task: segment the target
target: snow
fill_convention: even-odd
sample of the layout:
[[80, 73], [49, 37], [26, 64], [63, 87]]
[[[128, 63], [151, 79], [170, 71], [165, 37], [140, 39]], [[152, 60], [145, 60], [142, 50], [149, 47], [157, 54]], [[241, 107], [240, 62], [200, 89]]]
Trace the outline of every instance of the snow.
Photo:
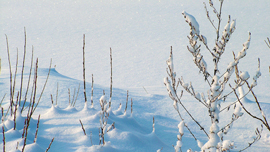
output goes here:
[[233, 33], [235, 31], [236, 27], [236, 20], [235, 19], [231, 22], [230, 29], [231, 33]]
[[178, 125], [179, 132], [182, 136], [184, 133], [184, 122], [182, 120]]
[[197, 141], [198, 147], [201, 148], [202, 148], [203, 144], [203, 143], [198, 140]]
[[[96, 1], [56, 0], [38, 1], [30, 0], [26, 1], [14, 0], [0, 1], [0, 51], [1, 65], [0, 78], [0, 101], [6, 92], [7, 94], [1, 105], [6, 113], [9, 106], [9, 74], [5, 34], [8, 36], [13, 74], [15, 69], [16, 59], [16, 46], [19, 51], [19, 64], [16, 85], [18, 90], [24, 43], [23, 27], [27, 30], [27, 50], [23, 86], [25, 91], [29, 74], [32, 44], [34, 48], [34, 58], [39, 57], [38, 85], [37, 98], [41, 91], [47, 75], [50, 58], [53, 62], [49, 80], [39, 105], [30, 121], [29, 132], [25, 151], [46, 151], [53, 137], [55, 138], [49, 151], [159, 151], [174, 151], [172, 144], [181, 146], [182, 151], [200, 151], [203, 147], [216, 143], [218, 137], [214, 136], [209, 141], [198, 127], [187, 115], [183, 114], [185, 122], [200, 140], [195, 141], [189, 132], [185, 128], [181, 143], [176, 141], [176, 135], [180, 133], [178, 126], [180, 119], [173, 106], [174, 101], [169, 98], [163, 82], [167, 83], [167, 88], [172, 91], [170, 82], [163, 78], [167, 76], [166, 71], [166, 62], [168, 58], [171, 46], [173, 46], [174, 58], [173, 68], [177, 73], [177, 78], [183, 76], [186, 82], [192, 82], [192, 86], [200, 93], [206, 93], [204, 80], [192, 60], [191, 56], [186, 47], [188, 43], [189, 27], [181, 14], [184, 9], [187, 21], [195, 27], [195, 31], [210, 47], [215, 46], [215, 32], [205, 15], [202, 1], [193, 0], [189, 1], [181, 0], [177, 1], [155, 0], [144, 1], [134, 0], [104, 0]], [[269, 60], [270, 52], [264, 41], [270, 34], [269, 28], [270, 24], [270, 1], [266, 0], [253, 1], [249, 0], [241, 0], [237, 1], [224, 1], [221, 28], [225, 27], [233, 32], [228, 43], [219, 69], [233, 69], [237, 62], [233, 62], [232, 51], [237, 54], [240, 50], [239, 58], [244, 57], [239, 61], [238, 68], [249, 73], [253, 78], [252, 86], [256, 86], [254, 91], [262, 105], [263, 112], [252, 108], [256, 106], [252, 94], [245, 99], [248, 109], [259, 116], [264, 115], [268, 118], [270, 111], [270, 91]], [[115, 127], [105, 135], [106, 144], [103, 146], [99, 145], [100, 109], [99, 100], [105, 90], [105, 97], [109, 100], [110, 68], [109, 51], [112, 47], [113, 63], [113, 89], [112, 106], [107, 126], [115, 122]], [[233, 150], [237, 151], [245, 147], [251, 139], [243, 133], [253, 133], [256, 127], [260, 126], [259, 122], [244, 114], [233, 126], [224, 138], [234, 139]], [[6, 146], [6, 151], [21, 151], [23, 144], [22, 135], [26, 111], [21, 115], [17, 113], [17, 128], [13, 131], [13, 117], [7, 116], [1, 126], [5, 126]], [[202, 108], [189, 94], [184, 93], [181, 100], [186, 107], [206, 129], [211, 125]], [[86, 34], [86, 92], [89, 100], [91, 97], [91, 77], [93, 73], [95, 79], [94, 90], [94, 107], [84, 102], [82, 75], [82, 34]], [[264, 128], [262, 139], [246, 151], [269, 151], [270, 133]], [[78, 88], [79, 83], [81, 85], [77, 101], [74, 107], [69, 105], [68, 89]], [[212, 68], [212, 57], [207, 56], [208, 51], [201, 47], [202, 64], [207, 70]], [[127, 112], [124, 116], [122, 105], [126, 103], [126, 91], [128, 89], [134, 102], [132, 116], [130, 112], [130, 101]], [[37, 142], [33, 144], [37, 123], [37, 118], [41, 114]], [[211, 89], [216, 93], [220, 89], [219, 78], [215, 79]], [[57, 83], [59, 83], [58, 101], [56, 106], [51, 104], [51, 93], [56, 100]], [[224, 112], [219, 114], [220, 119], [231, 118], [231, 113]], [[222, 143], [223, 147], [229, 148], [233, 142], [226, 139]], [[234, 72], [230, 70], [224, 77], [235, 77]], [[155, 116], [155, 132], [152, 132], [152, 120]], [[230, 14], [233, 18], [227, 27], [227, 18]], [[229, 97], [223, 105], [236, 100]], [[239, 115], [244, 111], [236, 108], [235, 114]], [[83, 132], [79, 120], [83, 123], [87, 136]], [[257, 58], [260, 58], [261, 65], [259, 70], [257, 66]], [[252, 32], [252, 41], [248, 38], [247, 31]], [[183, 83], [184, 88], [188, 88], [190, 83]], [[28, 107], [31, 92], [26, 103]], [[15, 149], [18, 141], [19, 144], [18, 150]], [[218, 127], [211, 127], [215, 132]], [[182, 87], [180, 85], [177, 91], [181, 91]], [[227, 124], [219, 124], [220, 128]], [[199, 39], [195, 35], [192, 39]], [[4, 139], [0, 133], [0, 140]], [[243, 74], [243, 79], [248, 78]], [[213, 1], [215, 5], [219, 1]], [[0, 147], [4, 146], [1, 141]], [[233, 113], [234, 109], [228, 111]], [[184, 110], [179, 107], [179, 111]], [[199, 98], [199, 94], [195, 95]]]
[[184, 14], [184, 18], [185, 18], [187, 23], [191, 25], [194, 29], [191, 30], [194, 31], [194, 36], [195, 34], [200, 35], [199, 25], [195, 18], [195, 17], [190, 14], [189, 14], [185, 11], [182, 12], [183, 16]]
[[234, 146], [233, 142], [230, 141], [230, 140], [226, 140], [222, 142], [222, 151], [227, 151], [231, 149], [232, 147], [233, 149], [233, 144]]
[[243, 80], [244, 81], [249, 79], [250, 77], [249, 73], [247, 72], [249, 71], [245, 71], [241, 73], [240, 76], [241, 80]]

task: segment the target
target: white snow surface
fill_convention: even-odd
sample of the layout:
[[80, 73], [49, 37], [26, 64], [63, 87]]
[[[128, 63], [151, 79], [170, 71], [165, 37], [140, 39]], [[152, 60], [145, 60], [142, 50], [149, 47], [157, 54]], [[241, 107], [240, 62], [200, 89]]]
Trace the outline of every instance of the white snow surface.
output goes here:
[[[34, 48], [34, 57], [39, 59], [38, 82], [37, 96], [39, 96], [46, 78], [50, 61], [52, 58], [52, 67], [50, 77], [38, 107], [34, 114], [29, 127], [29, 134], [25, 151], [29, 152], [42, 151], [46, 150], [52, 138], [55, 138], [49, 151], [63, 151], [67, 152], [80, 151], [106, 151], [110, 152], [139, 151], [174, 151], [172, 146], [177, 140], [179, 117], [173, 106], [173, 101], [169, 98], [162, 78], [167, 77], [166, 64], [172, 45], [174, 57], [174, 69], [177, 74], [176, 78], [183, 76], [186, 82], [191, 82], [196, 91], [207, 93], [205, 89], [208, 85], [192, 61], [192, 56], [186, 48], [188, 44], [189, 27], [181, 14], [184, 10], [195, 17], [200, 27], [200, 33], [207, 38], [207, 44], [212, 48], [215, 44], [215, 31], [206, 17], [202, 0], [147, 0], [86, 0], [82, 1], [72, 0], [10, 0], [0, 2], [0, 52], [1, 61], [0, 90], [0, 101], [7, 92], [7, 94], [1, 106], [6, 111], [9, 105], [9, 73], [5, 33], [8, 37], [12, 68], [14, 73], [16, 61], [16, 47], [19, 51], [19, 62], [18, 73], [21, 71], [24, 42], [24, 27], [26, 28], [27, 38], [27, 50], [23, 85], [25, 90], [29, 73], [32, 44]], [[228, 15], [231, 15], [232, 23], [236, 18], [237, 22], [235, 30], [228, 43], [224, 54], [219, 65], [221, 74], [226, 71], [229, 63], [233, 61], [232, 50], [236, 53], [241, 51], [250, 31], [252, 37], [244, 58], [239, 61], [238, 68], [242, 71], [247, 71], [252, 76], [257, 74], [258, 64], [258, 58], [260, 58], [260, 71], [261, 77], [256, 81], [257, 85], [254, 89], [266, 117], [270, 116], [270, 77], [269, 73], [270, 59], [269, 61], [270, 51], [264, 41], [270, 34], [270, 0], [240, 0], [236, 1], [228, 0], [223, 3], [223, 21], [221, 27], [225, 27]], [[224, 140], [233, 139], [236, 151], [245, 148], [252, 139], [255, 130], [261, 123], [252, 119], [241, 110], [245, 114], [234, 123]], [[99, 146], [100, 108], [99, 100], [105, 91], [105, 96], [109, 99], [110, 71], [110, 46], [113, 53], [113, 83], [112, 110], [108, 119], [108, 126], [115, 122], [115, 128], [105, 135], [106, 145]], [[6, 151], [21, 151], [23, 144], [22, 134], [24, 120], [26, 116], [26, 111], [21, 115], [17, 115], [17, 128], [13, 131], [13, 117], [7, 117], [0, 127], [5, 126]], [[185, 122], [195, 134], [200, 143], [195, 140], [185, 127], [181, 145], [182, 152], [191, 148], [194, 151], [200, 151], [200, 146], [209, 141], [207, 137], [187, 114], [183, 113]], [[211, 125], [207, 112], [201, 104], [184, 91], [182, 99], [184, 105], [196, 118], [201, 125], [208, 131]], [[85, 104], [83, 92], [82, 59], [83, 34], [86, 35], [85, 51], [86, 67], [86, 86], [87, 98], [91, 100], [91, 76], [94, 75], [94, 107], [90, 109], [91, 103]], [[261, 140], [246, 151], [256, 151], [267, 152], [270, 148], [270, 133], [264, 128]], [[255, 108], [254, 98], [250, 95], [245, 98], [246, 108], [261, 117], [261, 112]], [[80, 90], [75, 107], [69, 106], [68, 88], [70, 88], [72, 101], [74, 88], [78, 89], [80, 82]], [[213, 69], [212, 58], [206, 49], [201, 50], [208, 69]], [[56, 98], [57, 83], [59, 83], [58, 104], [51, 105], [51, 93]], [[33, 143], [39, 113], [41, 117], [38, 134], [37, 143]], [[126, 102], [126, 90], [129, 90], [129, 99], [127, 113], [123, 114]], [[222, 112], [219, 119], [232, 119], [230, 114]], [[133, 98], [133, 114], [130, 113], [130, 98]], [[155, 116], [155, 132], [152, 132], [152, 120]], [[17, 74], [17, 89], [18, 91], [21, 74]], [[87, 135], [84, 135], [79, 119], [82, 121]], [[237, 99], [228, 97], [227, 101], [232, 102]], [[220, 128], [229, 122], [217, 124]], [[214, 4], [218, 4], [218, 0], [213, 0]], [[4, 138], [0, 132], [0, 141]], [[230, 108], [229, 112], [233, 113], [234, 109]], [[18, 141], [19, 149], [15, 150]], [[215, 15], [210, 17], [215, 20]], [[247, 82], [252, 83], [251, 78]], [[118, 109], [120, 102], [122, 107]], [[3, 142], [0, 146], [2, 151]], [[30, 104], [28, 99], [26, 105]]]

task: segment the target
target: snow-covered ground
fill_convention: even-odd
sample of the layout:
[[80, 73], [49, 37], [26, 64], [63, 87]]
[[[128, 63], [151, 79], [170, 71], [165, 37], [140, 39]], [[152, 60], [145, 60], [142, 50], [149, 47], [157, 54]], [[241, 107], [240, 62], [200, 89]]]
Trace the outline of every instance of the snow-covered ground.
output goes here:
[[[34, 57], [39, 59], [38, 84], [38, 96], [40, 92], [47, 75], [50, 59], [53, 67], [46, 88], [39, 105], [33, 116], [30, 126], [28, 141], [28, 151], [45, 151], [52, 138], [55, 138], [49, 151], [155, 151], [163, 147], [163, 151], [174, 151], [172, 144], [176, 145], [178, 130], [177, 126], [180, 120], [171, 100], [167, 95], [162, 79], [167, 76], [166, 69], [166, 61], [169, 57], [170, 47], [173, 46], [175, 69], [178, 77], [183, 76], [186, 82], [192, 81], [195, 89], [199, 91], [204, 91], [205, 87], [202, 76], [193, 62], [191, 54], [187, 51], [189, 28], [181, 13], [185, 11], [195, 16], [200, 26], [200, 32], [208, 38], [209, 47], [214, 45], [215, 32], [205, 15], [203, 1], [193, 0], [146, 0], [116, 0], [82, 1], [68, 0], [64, 1], [56, 0], [39, 1], [31, 0], [26, 1], [14, 0], [0, 1], [0, 48], [1, 54], [0, 99], [7, 93], [2, 105], [6, 111], [9, 105], [9, 73], [6, 46], [5, 33], [8, 37], [13, 71], [15, 71], [16, 57], [16, 47], [19, 51], [19, 73], [21, 68], [24, 42], [24, 26], [27, 33], [27, 43], [26, 68], [24, 76], [24, 87], [26, 87], [31, 57], [31, 47], [34, 46]], [[270, 36], [270, 0], [240, 0], [236, 1], [228, 0], [224, 2], [222, 29], [225, 25], [229, 14], [232, 19], [236, 19], [236, 30], [233, 34], [226, 48], [226, 52], [221, 61], [220, 67], [226, 67], [232, 59], [232, 51], [239, 52], [242, 48], [242, 44], [248, 39], [248, 31], [252, 32], [251, 39], [251, 44], [246, 56], [241, 62], [239, 66], [241, 70], [249, 72], [252, 77], [257, 69], [257, 58], [261, 59], [261, 71], [262, 75], [258, 81], [258, 85], [254, 90], [268, 119], [270, 114], [270, 76], [268, 71], [270, 50], [263, 41]], [[97, 146], [99, 142], [98, 134], [100, 105], [99, 100], [104, 89], [109, 96], [110, 74], [110, 46], [113, 52], [113, 83], [112, 112], [107, 123], [115, 122], [115, 128], [104, 137], [108, 144], [104, 147]], [[251, 120], [246, 114], [234, 124], [234, 129], [229, 133], [228, 138], [235, 139], [236, 150], [243, 148], [251, 141], [255, 129], [261, 123]], [[91, 109], [88, 102], [88, 109], [84, 109], [84, 103], [82, 75], [82, 42], [83, 34], [86, 34], [86, 75], [88, 100], [90, 101], [91, 91], [91, 75], [94, 74], [94, 109]], [[206, 117], [202, 115], [204, 109], [189, 95], [184, 93], [183, 100], [186, 106], [202, 125], [208, 130], [210, 123], [206, 112]], [[18, 125], [16, 130], [12, 131], [12, 122], [6, 121], [6, 131], [7, 151], [15, 151], [17, 141], [21, 141], [23, 123]], [[268, 151], [270, 147], [270, 133], [265, 129], [261, 140], [246, 151]], [[183, 142], [183, 152], [188, 149], [199, 150], [193, 137], [185, 131]], [[74, 108], [68, 108], [69, 103], [68, 88], [70, 88], [72, 97], [74, 89], [80, 84], [80, 90], [78, 98]], [[188, 116], [184, 115], [188, 124], [195, 132], [200, 140], [205, 143], [207, 139], [203, 133]], [[38, 114], [42, 115], [36, 144], [33, 144]], [[51, 106], [51, 94], [56, 97], [57, 83], [59, 84], [58, 106]], [[126, 90], [129, 90], [129, 102], [127, 114], [123, 115], [126, 99]], [[130, 98], [133, 98], [133, 115], [130, 114]], [[87, 137], [83, 132], [79, 120], [81, 120], [86, 130]], [[155, 132], [152, 132], [152, 120], [155, 116]], [[213, 67], [210, 56], [204, 58], [209, 60], [208, 67]], [[25, 118], [24, 112], [17, 122], [23, 122]], [[122, 111], [116, 111], [122, 102]], [[247, 104], [248, 108], [254, 106], [253, 102]], [[18, 90], [20, 74], [18, 73], [17, 88]], [[19, 142], [19, 149], [21, 150], [23, 142]], [[227, 117], [226, 113], [220, 117]], [[259, 115], [259, 111], [253, 110]], [[247, 96], [252, 100], [252, 96]]]

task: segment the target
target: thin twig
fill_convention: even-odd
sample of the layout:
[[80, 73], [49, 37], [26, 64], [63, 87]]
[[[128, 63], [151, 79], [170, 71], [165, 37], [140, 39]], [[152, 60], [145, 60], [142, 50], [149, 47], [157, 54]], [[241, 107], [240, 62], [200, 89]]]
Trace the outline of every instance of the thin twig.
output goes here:
[[240, 100], [235, 90], [235, 89], [232, 90], [234, 91], [236, 98], [237, 96], [237, 99], [241, 106], [247, 114], [251, 116], [251, 117], [260, 121], [267, 127], [269, 125], [265, 122], [260, 118], [259, 118], [256, 116], [252, 114], [245, 108], [243, 104]]
[[147, 94], [148, 94], [148, 93], [144, 86], [143, 87], [143, 88]]
[[209, 12], [207, 9], [206, 4], [204, 1], [203, 3], [205, 7], [204, 6], [206, 13], [207, 17], [210, 22], [216, 31], [217, 31], [217, 29], [214, 24], [210, 17]]
[[68, 88], [68, 92], [69, 100], [69, 105], [71, 105], [70, 98], [70, 88]]
[[37, 125], [35, 136], [34, 142], [35, 144], [37, 140], [37, 136], [39, 125], [40, 120], [40, 116], [39, 114]]
[[45, 152], [49, 152], [48, 151], [50, 148], [54, 140], [54, 138], [53, 138], [50, 143], [48, 147]]
[[[12, 104], [14, 101], [14, 97], [16, 85], [16, 78], [17, 74], [18, 60], [18, 47], [17, 49], [17, 53], [16, 60], [16, 64], [14, 78], [13, 84], [13, 88], [12, 92], [13, 91], [12, 95], [13, 95], [12, 99], [13, 98]], [[13, 103], [11, 106], [11, 110], [13, 110], [12, 105], [13, 107]], [[12, 114], [11, 115], [12, 117]]]
[[1, 106], [3, 101], [6, 95], [6, 92], [1, 100], [0, 104], [0, 108]]
[[42, 90], [37, 103], [33, 111], [33, 113], [36, 109], [40, 101], [46, 86], [50, 73], [51, 70], [52, 60], [51, 58], [50, 63], [49, 70], [47, 76], [47, 77]]
[[93, 107], [94, 106], [93, 103], [93, 93], [94, 87], [93, 89], [94, 82], [94, 78], [92, 73], [92, 78], [91, 91], [91, 106]]
[[58, 94], [59, 84], [57, 81], [57, 85], [56, 98], [56, 106], [57, 104]]
[[2, 124], [4, 120], [4, 109], [5, 108], [1, 107], [1, 120]]
[[24, 29], [25, 41], [24, 48], [23, 63], [22, 67], [21, 78], [20, 93], [19, 102], [19, 106], [21, 102], [22, 89], [23, 85], [23, 79], [24, 67], [25, 63], [26, 49], [26, 30], [24, 26]]
[[270, 48], [270, 40], [267, 36], [268, 43], [266, 40], [264, 40], [267, 46]]
[[131, 97], [131, 115], [133, 112], [133, 101]]
[[30, 123], [31, 117], [30, 115], [27, 115], [26, 122], [26, 128], [25, 126], [23, 135], [24, 139], [24, 142], [22, 150], [22, 152], [24, 152], [24, 151], [26, 144], [27, 137], [28, 133], [28, 128]]
[[263, 117], [265, 123], [263, 123], [270, 132], [270, 127], [264, 114], [263, 115], [263, 110], [261, 108], [260, 103], [259, 103], [257, 98], [251, 87], [248, 83], [249, 82], [245, 81], [252, 94], [259, 109]]
[[24, 137], [27, 124], [28, 117], [27, 117], [24, 122], [24, 126], [22, 136], [23, 139]]
[[28, 91], [29, 89], [31, 76], [32, 72], [33, 58], [34, 47], [32, 45], [32, 50], [31, 63], [29, 76], [28, 81], [27, 87], [26, 91], [23, 105], [21, 110], [21, 114], [23, 112], [24, 108], [27, 98]]
[[51, 93], [51, 101], [53, 106], [53, 101], [54, 103], [53, 98], [53, 97]]
[[8, 109], [4, 117], [6, 117], [8, 113], [11, 106], [10, 104], [8, 108]]
[[73, 99], [72, 97], [71, 107], [74, 103], [76, 92], [76, 88], [74, 88]]
[[19, 98], [18, 100], [19, 96], [19, 92], [18, 90], [17, 97], [14, 113], [14, 126], [13, 130], [17, 129], [16, 128], [16, 115], [18, 103]]
[[73, 107], [75, 106], [79, 92], [80, 88], [80, 82], [79, 84], [77, 94], [74, 102]]
[[2, 127], [3, 141], [3, 152], [5, 152], [5, 133], [4, 124]]
[[84, 88], [84, 92], [85, 104], [87, 102], [86, 89], [85, 74], [85, 33], [83, 36], [83, 74]]
[[[169, 95], [172, 100], [178, 102], [184, 109], [192, 119], [200, 128], [207, 136], [209, 139], [209, 136], [205, 130], [199, 123], [199, 122], [195, 120], [195, 119], [186, 108], [181, 101], [181, 98], [183, 94], [183, 91], [181, 91], [181, 93], [180, 98], [177, 94], [177, 89], [174, 82], [175, 82], [175, 78], [173, 69], [170, 68], [170, 65], [168, 65], [168, 68], [170, 72], [168, 72], [169, 77], [171, 78], [172, 84], [172, 89], [174, 90], [168, 90], [169, 94], [170, 93]], [[177, 108], [175, 106], [176, 111], [178, 111], [178, 113], [181, 119], [183, 120], [183, 119], [180, 114], [180, 113]], [[171, 48], [170, 57], [172, 57], [172, 50]], [[173, 96], [171, 91], [174, 91], [172, 92], [176, 95], [174, 96]], [[172, 62], [171, 64], [173, 64]]]
[[263, 131], [263, 127], [262, 127], [260, 132], [258, 129], [259, 128], [256, 128], [255, 133], [257, 135], [255, 139], [254, 137], [253, 140], [251, 143], [248, 143], [248, 146], [240, 150], [239, 152], [241, 152], [252, 146], [256, 141], [260, 140], [261, 136], [261, 132]]
[[112, 82], [113, 84], [112, 77], [112, 50], [110, 47], [110, 69], [111, 67], [110, 71], [111, 69], [110, 83], [110, 94], [109, 105], [109, 109], [111, 107], [111, 103], [112, 93]]
[[84, 133], [85, 136], [86, 134], [86, 133], [82, 123], [81, 120], [79, 120], [83, 131]]
[[30, 118], [31, 118], [35, 110], [34, 111], [34, 107], [36, 99], [37, 85], [37, 79], [38, 75], [37, 77], [38, 73], [37, 75], [38, 69], [38, 57], [36, 61], [36, 66], [35, 71], [33, 85], [33, 93], [32, 104], [30, 110], [30, 116], [29, 114]]
[[91, 130], [90, 134], [91, 146], [93, 145], [92, 140], [92, 132]]
[[17, 142], [16, 149], [17, 150], [18, 150], [19, 142]]
[[128, 102], [128, 98], [129, 94], [128, 93], [128, 89], [127, 91], [126, 104], [124, 113], [126, 113], [127, 109]]
[[[5, 34], [6, 38], [7, 48], [8, 60], [9, 64], [10, 76], [10, 105], [12, 105], [13, 101], [13, 95], [12, 92], [13, 94], [12, 81], [12, 69], [11, 65], [10, 56], [9, 47], [7, 34], [6, 36]], [[13, 112], [12, 109], [11, 107], [11, 109], [11, 117]]]
[[153, 132], [155, 132], [155, 120], [153, 115], [153, 122], [152, 126], [153, 128]]

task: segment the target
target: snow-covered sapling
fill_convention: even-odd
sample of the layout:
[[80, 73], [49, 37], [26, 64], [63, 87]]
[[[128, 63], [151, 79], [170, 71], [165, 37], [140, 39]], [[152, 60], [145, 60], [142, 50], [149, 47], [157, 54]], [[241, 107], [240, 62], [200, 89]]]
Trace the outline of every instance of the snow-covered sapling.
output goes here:
[[100, 102], [101, 109], [100, 116], [100, 134], [99, 132], [100, 140], [100, 144], [103, 143], [101, 144], [105, 145], [105, 141], [104, 137], [106, 133], [112, 129], [116, 128], [115, 127], [115, 123], [113, 121], [113, 124], [109, 126], [108, 125], [107, 123], [109, 115], [111, 108], [109, 107], [109, 103], [107, 103], [107, 100], [105, 95], [102, 95], [100, 99], [99, 98]]
[[[182, 145], [181, 139], [183, 134], [182, 131], [183, 125], [187, 128], [197, 142], [202, 151], [227, 151], [234, 148], [234, 143], [230, 140], [224, 140], [224, 137], [232, 127], [234, 121], [241, 117], [243, 114], [242, 109], [252, 117], [259, 120], [268, 128], [269, 126], [262, 110], [252, 89], [257, 85], [257, 79], [261, 76], [259, 65], [251, 86], [248, 83], [250, 76], [248, 72], [241, 72], [239, 73], [237, 65], [239, 64], [241, 59], [245, 57], [249, 48], [251, 39], [251, 35], [250, 31], [247, 41], [243, 45], [243, 47], [229, 64], [226, 69], [219, 69], [219, 62], [232, 35], [236, 28], [236, 21], [229, 16], [226, 24], [223, 30], [221, 28], [221, 19], [223, 0], [220, 0], [219, 11], [214, 5], [213, 1], [209, 0], [209, 4], [218, 20], [217, 24], [211, 19], [205, 3], [204, 2], [207, 17], [212, 25], [216, 32], [216, 36], [215, 43], [212, 50], [208, 45], [207, 38], [201, 34], [200, 27], [195, 17], [185, 11], [182, 12], [183, 15], [190, 28], [189, 35], [188, 34], [189, 45], [186, 47], [193, 57], [193, 62], [198, 68], [200, 73], [202, 73], [204, 77], [204, 81], [208, 84], [208, 88], [204, 90], [207, 94], [207, 100], [203, 92], [201, 93], [195, 90], [191, 82], [185, 83], [183, 77], [176, 82], [176, 73], [174, 70], [172, 48], [171, 50], [169, 59], [167, 61], [167, 71], [168, 77], [164, 78], [164, 83], [167, 89], [169, 96], [173, 101], [173, 106], [178, 113], [182, 121], [178, 126], [180, 134], [178, 137], [177, 145], [173, 147], [178, 151]], [[183, 92], [178, 96], [177, 88], [179, 84], [182, 86], [185, 91], [196, 99], [201, 104], [205, 107], [210, 117], [211, 123], [208, 134], [204, 129], [183, 104], [181, 100]], [[184, 122], [181, 114], [180, 113], [178, 105], [180, 105], [188, 115], [200, 128], [208, 138], [208, 141], [204, 144], [198, 140]], [[241, 101], [250, 91], [252, 93], [257, 104], [262, 113], [263, 119], [258, 118], [252, 114], [246, 109]], [[231, 106], [237, 104], [230, 120], [220, 119], [219, 115]], [[209, 69], [207, 61], [206, 62], [202, 50], [202, 44], [210, 54], [213, 62], [213, 69]], [[233, 92], [237, 100], [237, 101], [222, 108], [223, 104]], [[246, 83], [249, 89], [248, 93], [241, 95], [239, 98], [236, 90], [241, 88]], [[233, 73], [236, 73], [236, 79], [234, 85], [228, 83]], [[256, 139], [253, 143], [259, 139], [261, 131], [256, 128]], [[228, 124], [220, 128], [219, 124], [221, 121]], [[228, 84], [232, 90], [228, 91], [225, 90]]]
[[100, 136], [102, 144], [105, 145], [105, 141], [104, 137], [107, 131], [106, 132], [107, 125], [108, 115], [107, 110], [108, 106], [107, 102], [106, 97], [105, 95], [102, 95], [100, 99], [101, 112], [100, 113]]

